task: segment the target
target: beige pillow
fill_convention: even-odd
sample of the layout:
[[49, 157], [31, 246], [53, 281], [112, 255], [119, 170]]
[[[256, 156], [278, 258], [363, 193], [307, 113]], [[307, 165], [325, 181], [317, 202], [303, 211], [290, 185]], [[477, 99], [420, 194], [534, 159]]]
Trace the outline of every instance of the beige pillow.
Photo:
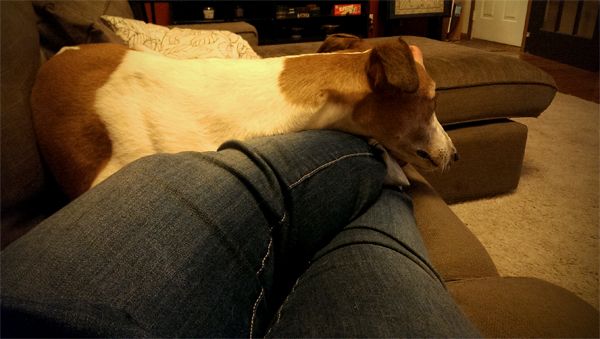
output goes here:
[[255, 59], [260, 58], [242, 37], [229, 31], [213, 30], [202, 30], [175, 28], [170, 28], [163, 26], [146, 23], [142, 21], [112, 16], [102, 15], [101, 19], [122, 39], [133, 49], [142, 50], [151, 50], [172, 58], [182, 59], [205, 58], [238, 58]]

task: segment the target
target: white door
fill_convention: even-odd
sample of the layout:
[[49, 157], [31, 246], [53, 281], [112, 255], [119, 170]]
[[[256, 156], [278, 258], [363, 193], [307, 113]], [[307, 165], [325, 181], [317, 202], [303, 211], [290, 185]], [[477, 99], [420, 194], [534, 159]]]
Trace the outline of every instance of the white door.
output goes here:
[[528, 4], [528, 0], [472, 0], [476, 3], [473, 15], [472, 38], [492, 41], [521, 47], [525, 23]]

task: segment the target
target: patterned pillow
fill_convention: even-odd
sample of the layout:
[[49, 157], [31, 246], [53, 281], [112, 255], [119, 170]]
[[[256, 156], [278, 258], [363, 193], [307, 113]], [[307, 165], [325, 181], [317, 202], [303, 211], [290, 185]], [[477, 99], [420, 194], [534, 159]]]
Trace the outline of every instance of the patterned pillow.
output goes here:
[[238, 58], [255, 59], [260, 58], [242, 37], [229, 31], [213, 30], [200, 30], [176, 28], [172, 28], [146, 23], [142, 21], [112, 16], [102, 15], [101, 19], [122, 39], [133, 49], [142, 50], [151, 50], [172, 58], [182, 59], [205, 58]]

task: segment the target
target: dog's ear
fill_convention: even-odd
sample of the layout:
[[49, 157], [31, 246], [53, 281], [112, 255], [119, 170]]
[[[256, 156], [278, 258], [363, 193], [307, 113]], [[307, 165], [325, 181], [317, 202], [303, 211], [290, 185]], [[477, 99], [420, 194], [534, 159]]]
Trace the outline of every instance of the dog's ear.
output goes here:
[[370, 46], [357, 36], [349, 34], [341, 33], [336, 33], [338, 34], [333, 34], [327, 37], [323, 43], [316, 52], [319, 53], [327, 53], [339, 51], [344, 50], [358, 50], [362, 51], [366, 50], [370, 48]]
[[408, 44], [399, 38], [398, 40], [375, 46], [372, 51], [370, 57], [367, 67], [367, 74], [372, 88], [376, 91], [382, 91], [396, 88], [408, 93], [413, 93], [417, 91], [419, 87], [419, 79], [413, 55]]

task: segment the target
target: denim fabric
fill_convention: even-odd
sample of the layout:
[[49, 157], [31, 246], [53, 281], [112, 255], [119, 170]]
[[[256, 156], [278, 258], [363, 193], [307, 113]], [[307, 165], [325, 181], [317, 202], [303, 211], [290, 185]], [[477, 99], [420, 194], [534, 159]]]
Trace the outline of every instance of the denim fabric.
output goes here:
[[267, 336], [272, 337], [479, 337], [478, 332], [464, 316], [446, 291], [443, 283], [428, 261], [426, 251], [413, 218], [411, 199], [404, 193], [389, 189], [384, 189], [381, 196], [374, 205], [335, 236], [333, 240], [316, 254], [307, 270], [299, 278], [275, 317]]
[[[396, 199], [385, 213], [374, 213], [390, 223], [387, 231], [394, 235], [376, 239], [365, 233], [364, 241], [387, 244], [362, 248], [363, 264], [386, 257], [391, 275], [381, 272], [371, 277], [334, 275], [329, 283], [323, 283], [332, 304], [325, 307], [334, 310], [336, 300], [342, 303], [350, 297], [373, 301], [373, 306], [380, 306], [381, 320], [364, 327], [357, 318], [355, 332], [335, 332], [329, 327], [338, 327], [339, 321], [326, 317], [306, 317], [283, 326], [303, 304], [298, 283], [291, 294], [292, 287], [302, 273], [314, 275], [323, 264], [340, 256], [336, 267], [346, 267], [346, 243], [357, 242], [370, 227], [369, 208], [381, 195], [385, 167], [363, 140], [343, 133], [327, 131], [310, 131], [299, 133], [224, 144], [218, 152], [165, 154], [144, 158], [131, 164], [73, 202], [2, 251], [2, 336], [58, 336], [249, 337], [263, 336], [273, 324], [273, 334], [305, 335], [298, 326], [314, 328], [313, 334], [342, 333], [361, 335], [381, 326], [389, 329], [370, 332], [369, 337], [384, 333], [398, 336], [411, 335], [428, 326], [444, 328], [467, 321], [459, 312], [426, 319], [415, 325], [415, 332], [399, 332], [400, 327], [388, 327], [388, 310], [407, 310], [394, 305], [424, 305], [422, 310], [435, 310], [434, 300], [449, 301], [448, 295], [428, 264], [406, 199]], [[317, 294], [303, 299], [309, 310], [327, 300], [314, 300]], [[342, 279], [355, 288], [328, 290]], [[456, 310], [443, 302], [436, 314]], [[346, 323], [357, 315], [340, 313]], [[423, 281], [423, 290], [411, 285]], [[389, 279], [397, 282], [395, 292]], [[371, 293], [379, 293], [379, 297], [370, 299]]]

